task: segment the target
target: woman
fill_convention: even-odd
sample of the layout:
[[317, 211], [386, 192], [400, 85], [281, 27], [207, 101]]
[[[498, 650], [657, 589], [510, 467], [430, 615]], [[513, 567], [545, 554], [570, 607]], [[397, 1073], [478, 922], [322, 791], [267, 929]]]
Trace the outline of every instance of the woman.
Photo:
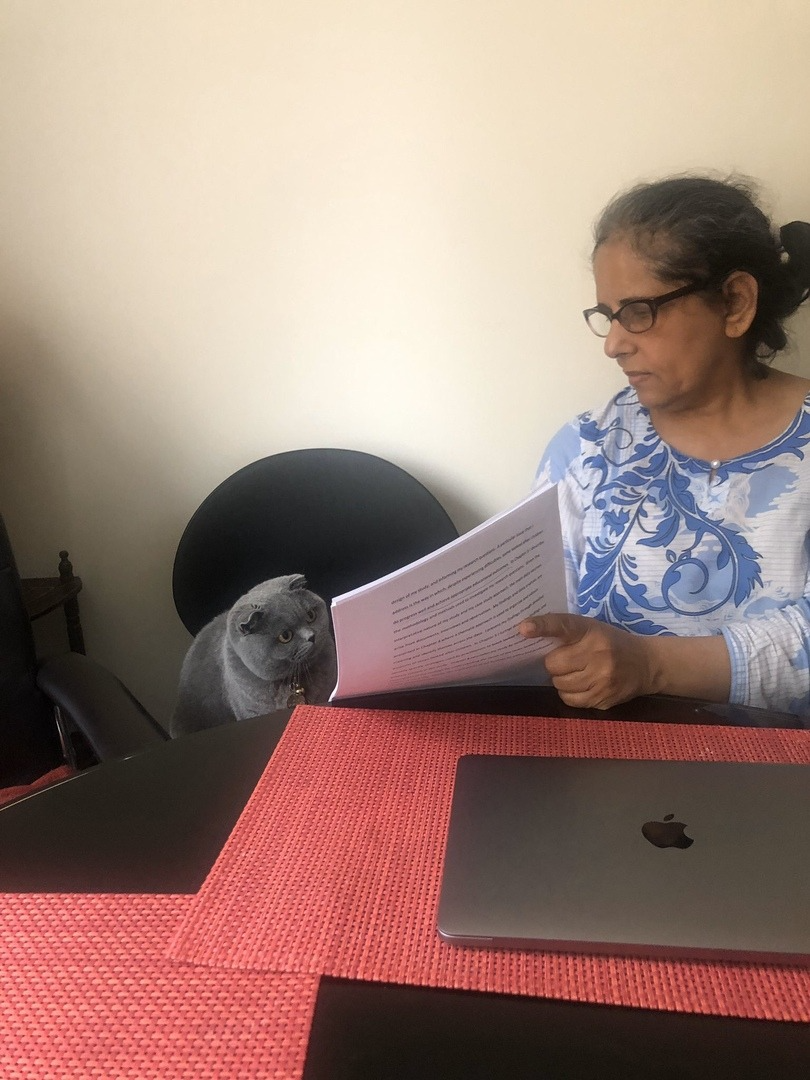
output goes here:
[[788, 344], [782, 323], [810, 293], [810, 224], [793, 221], [776, 236], [746, 183], [680, 176], [638, 186], [612, 200], [596, 224], [593, 260], [597, 305], [583, 313], [591, 329], [605, 340], [605, 353], [618, 362], [629, 384], [602, 409], [581, 415], [553, 438], [539, 469], [538, 484], [558, 483], [571, 612], [526, 619], [519, 628], [523, 636], [553, 638], [561, 643], [545, 656], [547, 669], [564, 701], [573, 706], [606, 708], [641, 694], [661, 693], [810, 713], [810, 381], [769, 367], [765, 362]]

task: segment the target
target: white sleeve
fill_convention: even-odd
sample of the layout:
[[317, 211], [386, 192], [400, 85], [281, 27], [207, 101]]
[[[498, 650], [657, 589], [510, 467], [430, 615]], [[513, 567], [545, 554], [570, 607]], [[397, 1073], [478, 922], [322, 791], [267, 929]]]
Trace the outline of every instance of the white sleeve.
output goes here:
[[721, 629], [729, 651], [732, 669], [732, 677], [729, 702], [779, 710], [810, 716], [810, 597], [806, 591], [805, 598], [765, 615], [729, 623]]

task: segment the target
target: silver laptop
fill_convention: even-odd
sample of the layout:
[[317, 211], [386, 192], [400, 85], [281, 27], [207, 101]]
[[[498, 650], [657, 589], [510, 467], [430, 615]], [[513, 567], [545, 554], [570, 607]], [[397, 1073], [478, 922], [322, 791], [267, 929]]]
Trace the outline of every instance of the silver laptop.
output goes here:
[[609, 760], [473, 755], [458, 760], [437, 921], [439, 935], [449, 943], [566, 951], [810, 964], [810, 766], [797, 765]]

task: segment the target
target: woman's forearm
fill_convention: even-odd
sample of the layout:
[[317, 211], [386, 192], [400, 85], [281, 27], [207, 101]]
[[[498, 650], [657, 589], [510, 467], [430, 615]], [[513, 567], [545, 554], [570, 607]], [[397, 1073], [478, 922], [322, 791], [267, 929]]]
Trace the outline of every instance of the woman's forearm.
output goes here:
[[685, 697], [693, 697], [715, 702], [728, 701], [731, 682], [731, 663], [727, 646], [722, 634], [712, 636], [690, 637], [667, 636], [639, 638], [647, 654], [651, 684], [650, 692]]

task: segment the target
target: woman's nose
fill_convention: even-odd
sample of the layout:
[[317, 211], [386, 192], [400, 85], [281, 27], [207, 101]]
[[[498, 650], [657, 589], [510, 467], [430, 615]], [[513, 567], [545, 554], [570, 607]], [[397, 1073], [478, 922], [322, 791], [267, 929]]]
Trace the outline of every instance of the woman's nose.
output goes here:
[[608, 334], [604, 341], [604, 352], [610, 358], [615, 360], [633, 351], [634, 347], [631, 334], [624, 328], [618, 319], [614, 319], [611, 323]]

